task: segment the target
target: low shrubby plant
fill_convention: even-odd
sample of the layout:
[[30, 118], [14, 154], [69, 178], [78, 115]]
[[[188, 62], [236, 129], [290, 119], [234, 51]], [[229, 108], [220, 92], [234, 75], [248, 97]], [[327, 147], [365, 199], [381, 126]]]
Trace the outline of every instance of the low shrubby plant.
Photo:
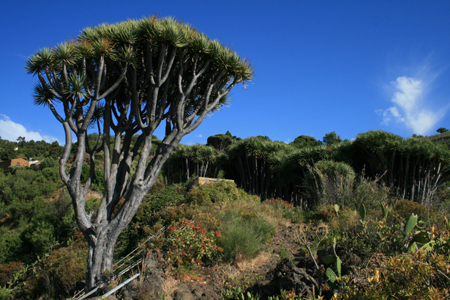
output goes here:
[[243, 212], [236, 209], [225, 211], [221, 216], [221, 220], [223, 221], [220, 227], [220, 232], [222, 233], [223, 237], [218, 240], [219, 245], [224, 248], [224, 259], [228, 261], [234, 260], [237, 258], [250, 258], [256, 256], [263, 248], [268, 240], [275, 232], [275, 227], [271, 224], [255, 213], [249, 212]]
[[420, 251], [395, 255], [389, 258], [383, 260], [378, 268], [374, 269], [360, 281], [354, 277], [349, 280], [349, 284], [343, 289], [343, 293], [338, 299], [365, 299], [369, 300], [382, 299], [446, 299], [450, 298], [449, 279], [450, 272], [448, 268], [450, 262], [449, 258], [442, 255], [427, 255]]
[[0, 264], [0, 286], [6, 286], [9, 281], [10, 281], [12, 277], [13, 279], [15, 274], [19, 272], [24, 266], [22, 262], [10, 262], [12, 263]]
[[163, 245], [167, 249], [166, 253], [167, 261], [171, 264], [173, 268], [183, 267], [187, 267], [195, 265], [201, 265], [204, 263], [208, 263], [220, 261], [221, 254], [224, 249], [216, 245], [216, 240], [222, 236], [219, 231], [213, 232], [209, 232], [204, 229], [198, 221], [187, 220], [183, 218], [181, 221], [174, 224], [168, 229], [168, 233]]
[[203, 207], [198, 207], [193, 211], [192, 216], [191, 218], [196, 221], [200, 222], [205, 229], [209, 231], [218, 231], [220, 227], [221, 219], [220, 221], [219, 215], [220, 209], [214, 208], [216, 207], [206, 206], [201, 206]]
[[343, 163], [339, 163], [326, 161], [323, 161], [316, 164], [315, 168], [311, 168], [307, 179], [307, 190], [313, 190], [309, 192], [316, 196], [316, 204], [311, 213], [304, 215], [310, 220], [329, 221], [335, 216], [339, 214], [335, 207], [347, 209], [358, 210], [363, 203], [367, 211], [382, 215], [378, 211], [381, 204], [386, 203], [391, 205], [395, 202], [390, 189], [379, 184], [379, 178], [374, 180], [367, 178], [363, 174], [356, 177], [351, 167]]
[[261, 203], [265, 205], [265, 206], [269, 206], [273, 208], [275, 212], [279, 214], [278, 218], [284, 218], [289, 220], [292, 222], [297, 223], [303, 220], [304, 218], [304, 212], [301, 207], [296, 207], [292, 204], [288, 202], [281, 199], [271, 198], [272, 199], [267, 199]]
[[[346, 245], [346, 252], [357, 253], [363, 258], [361, 265], [352, 265], [353, 271], [346, 279], [345, 284], [341, 284], [342, 297], [337, 299], [409, 299], [413, 297], [417, 299], [443, 299], [449, 296], [450, 274], [450, 235], [447, 229], [438, 230], [435, 226], [430, 226], [419, 220], [418, 216], [412, 213], [405, 223], [397, 215], [390, 216], [384, 209], [384, 218], [380, 220], [373, 218], [363, 218], [354, 226], [342, 231], [337, 230], [333, 233], [340, 235], [341, 242]], [[374, 265], [371, 261], [381, 255], [383, 259], [377, 259], [378, 264]]]
[[359, 209], [360, 205], [364, 204], [367, 210], [372, 212], [377, 211], [382, 203], [387, 203], [385, 204], [392, 205], [396, 198], [391, 196], [391, 191], [388, 187], [384, 186], [379, 183], [379, 178], [374, 180], [367, 178], [362, 173], [355, 181], [353, 192], [349, 202], [348, 201], [347, 206], [356, 210]]
[[428, 223], [435, 224], [439, 223], [438, 213], [435, 207], [431, 206], [426, 206], [416, 202], [407, 200], [402, 200], [397, 202], [393, 209], [393, 214], [403, 221], [406, 221], [412, 213], [413, 213], [419, 216], [421, 220]]
[[352, 197], [352, 192], [355, 179], [355, 173], [351, 166], [343, 162], [340, 162], [328, 160], [322, 160], [317, 162], [314, 166], [309, 168], [309, 174], [305, 177], [309, 187], [312, 188], [312, 194], [318, 198], [317, 206], [324, 206], [332, 204], [345, 205]]
[[207, 205], [224, 203], [232, 201], [241, 200], [248, 200], [259, 201], [259, 197], [255, 196], [251, 196], [246, 193], [241, 189], [237, 188], [236, 184], [232, 182], [223, 181], [219, 181], [213, 184], [194, 185], [188, 193], [186, 197], [188, 202], [197, 204], [202, 205]]
[[36, 275], [30, 278], [24, 288], [25, 298], [36, 299], [40, 297], [55, 299], [62, 296], [66, 297], [70, 296], [70, 292], [74, 290], [76, 283], [84, 279], [87, 266], [86, 257], [88, 250], [87, 244], [79, 234], [74, 234], [78, 239], [69, 244], [67, 247], [62, 247], [53, 251], [42, 259], [37, 266], [37, 270]]

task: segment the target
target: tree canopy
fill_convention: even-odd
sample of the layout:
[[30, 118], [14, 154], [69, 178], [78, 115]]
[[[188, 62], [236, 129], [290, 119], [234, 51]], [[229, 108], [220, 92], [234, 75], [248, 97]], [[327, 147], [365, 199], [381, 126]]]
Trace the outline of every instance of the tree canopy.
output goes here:
[[437, 128], [437, 132], [441, 134], [449, 131], [447, 128], [441, 127], [438, 129]]
[[233, 136], [228, 132], [225, 134], [218, 134], [208, 137], [207, 142], [207, 146], [211, 146], [220, 151], [224, 151], [227, 147], [233, 143]]
[[[112, 270], [112, 255], [117, 238], [131, 220], [145, 195], [153, 185], [164, 163], [183, 137], [197, 128], [207, 115], [224, 104], [231, 89], [237, 84], [251, 81], [254, 72], [248, 61], [240, 58], [238, 54], [188, 25], [173, 18], [160, 19], [151, 17], [138, 20], [130, 20], [114, 24], [104, 24], [83, 29], [76, 39], [62, 43], [55, 47], [41, 49], [28, 59], [26, 66], [28, 73], [37, 76], [39, 80], [34, 89], [35, 104], [49, 107], [55, 117], [64, 127], [66, 139], [65, 149], [60, 161], [60, 174], [73, 200], [77, 223], [89, 243], [89, 251], [86, 290], [91, 289], [104, 279], [101, 271]], [[95, 176], [95, 156], [103, 149], [105, 193], [94, 219], [85, 209], [85, 196]], [[155, 130], [162, 123], [165, 127], [165, 135], [156, 151], [152, 151], [152, 137]], [[73, 135], [77, 138], [77, 147], [74, 160], [68, 173], [66, 168], [71, 150]], [[81, 180], [82, 168], [86, 152], [89, 157], [89, 177], [84, 184]], [[93, 143], [87, 142], [88, 131], [97, 131], [98, 139]], [[116, 211], [116, 207], [121, 198], [126, 199]], [[139, 159], [135, 170], [132, 164], [134, 159]], [[140, 134], [133, 145], [132, 140], [135, 134]], [[148, 161], [150, 153], [156, 154]]]
[[334, 144], [342, 142], [342, 140], [340, 136], [335, 133], [337, 132], [334, 131], [329, 133], [328, 133], [324, 135], [323, 139], [323, 143], [326, 145], [330, 146]]
[[314, 137], [303, 135], [299, 135], [301, 136], [296, 137], [292, 143], [289, 143], [292, 145], [297, 148], [312, 147], [318, 146], [323, 144], [319, 141], [317, 141]]

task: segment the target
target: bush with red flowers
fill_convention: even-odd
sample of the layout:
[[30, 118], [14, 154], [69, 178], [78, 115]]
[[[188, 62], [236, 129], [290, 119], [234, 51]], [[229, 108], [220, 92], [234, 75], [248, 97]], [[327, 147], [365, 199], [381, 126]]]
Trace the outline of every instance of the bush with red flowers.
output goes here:
[[216, 245], [215, 239], [221, 237], [221, 233], [219, 231], [213, 232], [208, 232], [201, 226], [199, 222], [194, 222], [183, 218], [181, 221], [174, 224], [170, 227], [164, 244], [167, 248], [166, 256], [168, 261], [175, 267], [197, 265], [201, 265], [204, 263], [219, 261], [221, 256], [222, 248]]

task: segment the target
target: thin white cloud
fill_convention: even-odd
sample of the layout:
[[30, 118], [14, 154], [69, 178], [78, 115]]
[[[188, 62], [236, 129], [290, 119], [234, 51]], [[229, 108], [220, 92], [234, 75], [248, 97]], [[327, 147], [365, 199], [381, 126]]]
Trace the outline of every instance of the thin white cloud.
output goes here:
[[197, 134], [196, 137], [198, 138], [202, 138], [204, 136], [201, 134]]
[[377, 112], [383, 116], [383, 120], [382, 124], [388, 125], [392, 118], [393, 119], [400, 123], [404, 123], [406, 127], [410, 128], [414, 133], [422, 135], [425, 134], [435, 127], [436, 123], [442, 118], [445, 112], [435, 113], [424, 106], [423, 100], [425, 92], [425, 86], [422, 80], [404, 76], [397, 78], [392, 84], [396, 90], [391, 100], [395, 105], [385, 110], [377, 110]]
[[49, 143], [51, 143], [55, 141], [59, 142], [57, 138], [49, 136], [41, 136], [41, 134], [37, 132], [29, 131], [22, 125], [14, 122], [6, 115], [0, 114], [0, 135], [2, 139], [12, 141], [17, 141], [18, 136], [25, 137], [26, 141], [34, 140], [35, 141], [39, 141], [43, 140]]

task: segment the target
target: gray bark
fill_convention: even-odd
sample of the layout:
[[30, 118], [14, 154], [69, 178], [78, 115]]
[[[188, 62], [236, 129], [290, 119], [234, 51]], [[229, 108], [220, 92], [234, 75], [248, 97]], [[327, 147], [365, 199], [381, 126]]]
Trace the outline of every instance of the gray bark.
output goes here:
[[[114, 247], [119, 236], [131, 221], [140, 205], [144, 196], [154, 184], [164, 163], [183, 137], [197, 128], [211, 110], [215, 109], [235, 84], [240, 81], [224, 71], [210, 66], [210, 59], [197, 55], [188, 59], [185, 53], [171, 45], [161, 45], [157, 64], [153, 63], [152, 47], [147, 47], [149, 61], [145, 65], [148, 69], [123, 63], [107, 62], [103, 55], [96, 61], [83, 60], [82, 70], [77, 73], [85, 75], [86, 94], [82, 96], [68, 92], [69, 84], [63, 71], [61, 76], [51, 72], [38, 72], [41, 83], [64, 105], [64, 118], [59, 114], [49, 99], [48, 103], [55, 116], [63, 125], [66, 137], [66, 143], [60, 163], [60, 175], [72, 198], [77, 223], [87, 240], [89, 247], [85, 290], [90, 290], [105, 280], [104, 274], [112, 271]], [[88, 129], [93, 120], [99, 102], [104, 102], [103, 135], [99, 127], [99, 135], [103, 136], [104, 146], [105, 193], [99, 206], [95, 221], [85, 210], [85, 196], [95, 175], [95, 151], [88, 152], [91, 169], [88, 181], [83, 185], [80, 178], [86, 152], [86, 138]], [[152, 147], [152, 136], [155, 130], [164, 119], [166, 127], [166, 135], [149, 164], [148, 160]], [[72, 134], [76, 135], [78, 143], [74, 160], [69, 173], [65, 172], [72, 146]], [[134, 175], [130, 178], [132, 161], [139, 153], [139, 160]], [[137, 132], [141, 134], [135, 145], [131, 147], [131, 137]], [[112, 153], [111, 154], [110, 131], [114, 132]], [[108, 77], [106, 69], [115, 71], [116, 76]], [[124, 201], [120, 208], [116, 206], [123, 197]], [[122, 145], [122, 134], [126, 135]]]

